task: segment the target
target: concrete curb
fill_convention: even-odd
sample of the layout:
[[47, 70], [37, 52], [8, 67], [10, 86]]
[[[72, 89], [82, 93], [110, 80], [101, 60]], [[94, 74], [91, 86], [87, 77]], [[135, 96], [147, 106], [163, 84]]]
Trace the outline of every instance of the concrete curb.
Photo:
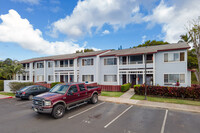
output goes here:
[[[126, 104], [131, 105], [142, 106], [155, 108], [168, 109], [181, 111], [192, 112], [196, 113], [200, 113], [200, 110], [188, 109], [173, 107], [165, 107], [157, 105], [150, 105], [138, 103], [138, 102], [142, 100], [137, 100], [125, 99], [128, 101], [124, 102], [120, 101], [120, 98], [113, 98], [113, 99], [112, 101], [112, 97], [105, 98], [105, 95], [102, 99], [102, 97], [99, 97], [99, 100], [106, 101], [106, 102], [110, 102], [120, 104]], [[167, 103], [170, 104], [172, 103]], [[188, 105], [191, 106], [193, 105]], [[177, 105], [179, 105], [178, 103]], [[116, 100], [117, 99], [119, 100]]]
[[10, 96], [9, 97], [1, 98], [0, 99], [10, 99], [14, 97]]

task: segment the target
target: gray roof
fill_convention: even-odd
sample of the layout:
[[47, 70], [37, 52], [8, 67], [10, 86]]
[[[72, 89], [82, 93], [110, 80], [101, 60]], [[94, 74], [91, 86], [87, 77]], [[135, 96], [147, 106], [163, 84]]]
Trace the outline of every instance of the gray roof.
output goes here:
[[[103, 55], [100, 56], [118, 56], [129, 55], [133, 55], [147, 53], [155, 53], [159, 51], [166, 51], [171, 50], [186, 49], [191, 47], [186, 43], [172, 43], [174, 44], [169, 44], [153, 46], [142, 47], [132, 48], [120, 50], [115, 50], [108, 52], [106, 52], [110, 50], [104, 50], [91, 52], [81, 53], [67, 54], [51, 56], [35, 58], [24, 60], [20, 61], [20, 63], [26, 63], [38, 61], [49, 60], [54, 60], [71, 59], [83, 57], [95, 56], [101, 54]], [[102, 54], [103, 52], [104, 54]]]
[[82, 53], [78, 53], [68, 54], [58, 55], [52, 56], [42, 57], [29, 59], [20, 61], [20, 63], [26, 63], [38, 61], [51, 60], [58, 60], [67, 59], [71, 59], [83, 57], [95, 56], [108, 51], [109, 50], [101, 50], [99, 51], [90, 52]]
[[133, 48], [118, 50], [114, 50], [104, 54], [101, 56], [116, 56], [131, 55], [141, 54], [148, 53], [155, 53], [161, 51], [175, 50], [182, 49], [186, 49], [191, 47], [186, 43], [174, 43], [172, 44], [159, 45], [153, 46], [141, 47]]

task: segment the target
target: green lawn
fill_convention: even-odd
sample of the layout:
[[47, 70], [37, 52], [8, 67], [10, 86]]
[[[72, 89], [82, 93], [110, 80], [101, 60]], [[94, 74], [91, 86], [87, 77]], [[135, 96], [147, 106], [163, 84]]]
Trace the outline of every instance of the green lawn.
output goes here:
[[15, 94], [13, 93], [4, 92], [0, 92], [1, 95], [11, 96], [15, 96]]
[[119, 97], [123, 94], [125, 93], [121, 92], [112, 92], [106, 91], [102, 91], [101, 94], [101, 96], [116, 97]]
[[[147, 96], [147, 100], [149, 101], [158, 102], [162, 102], [171, 103], [180, 104], [193, 105], [200, 106], [200, 101], [186, 100], [179, 99], [169, 98], [163, 98], [157, 97]], [[131, 99], [142, 100], [144, 100], [145, 97], [140, 95], [135, 95], [131, 97]]]

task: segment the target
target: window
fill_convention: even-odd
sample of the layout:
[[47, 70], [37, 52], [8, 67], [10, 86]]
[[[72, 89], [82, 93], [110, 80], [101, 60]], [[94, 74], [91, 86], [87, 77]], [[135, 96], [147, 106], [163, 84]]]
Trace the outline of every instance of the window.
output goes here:
[[59, 67], [59, 61], [55, 61], [55, 67]]
[[53, 62], [48, 62], [48, 68], [52, 68], [53, 66]]
[[44, 63], [37, 63], [37, 68], [44, 68]]
[[29, 69], [29, 62], [27, 65], [27, 69]]
[[184, 52], [179, 52], [181, 53], [165, 53], [164, 56], [164, 62], [174, 62], [181, 61], [185, 61], [185, 56], [184, 58], [185, 54]]
[[68, 67], [68, 60], [65, 60], [64, 62], [64, 66], [67, 67]]
[[48, 75], [48, 81], [53, 81], [53, 75]]
[[80, 91], [85, 91], [86, 90], [84, 85], [83, 84], [79, 84], [79, 87]]
[[104, 65], [116, 65], [117, 63], [117, 58], [105, 58], [104, 61]]
[[69, 60], [70, 66], [71, 67], [73, 67], [73, 60]]
[[63, 63], [65, 62], [62, 60], [60, 62], [60, 67], [64, 67]]
[[84, 82], [88, 81], [86, 82], [93, 82], [94, 80], [94, 76], [92, 75], [82, 75], [82, 81]]
[[185, 59], [185, 54], [186, 53], [182, 52], [180, 54], [180, 61], [184, 61]]
[[74, 86], [71, 86], [68, 92], [71, 93], [73, 92], [74, 93], [78, 92], [78, 90], [76, 86], [77, 85], [72, 85]]
[[117, 76], [115, 75], [104, 75], [104, 82], [117, 82]]
[[46, 91], [46, 88], [42, 86], [40, 86], [38, 87], [40, 91]]
[[38, 75], [37, 77], [37, 81], [42, 81], [43, 83], [44, 79], [44, 75]]
[[169, 84], [176, 83], [178, 81], [181, 83], [185, 83], [185, 74], [164, 74], [164, 83], [167, 84], [165, 83]]
[[143, 55], [133, 55], [135, 56], [130, 56], [129, 60], [129, 64], [142, 64], [143, 62]]
[[33, 61], [33, 69], [35, 69], [35, 63]]
[[147, 54], [146, 57], [146, 63], [153, 63], [153, 54]]
[[82, 66], [86, 66], [93, 65], [93, 59], [82, 59]]

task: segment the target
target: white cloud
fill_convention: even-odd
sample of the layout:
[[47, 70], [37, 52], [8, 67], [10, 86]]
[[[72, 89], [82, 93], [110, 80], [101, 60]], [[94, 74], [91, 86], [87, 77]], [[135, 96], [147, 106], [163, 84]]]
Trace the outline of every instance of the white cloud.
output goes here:
[[57, 21], [52, 24], [53, 28], [53, 33], [56, 34], [59, 32], [66, 34], [69, 37], [79, 37], [83, 36], [87, 34], [92, 34], [92, 29], [98, 31], [106, 24], [112, 26], [115, 31], [126, 26], [128, 24], [141, 22], [141, 14], [137, 12], [139, 12], [138, 2], [134, 0], [86, 0], [82, 1], [78, 1], [77, 5], [74, 9], [71, 15]]
[[152, 26], [152, 23], [157, 24], [161, 24], [162, 26], [162, 31], [166, 34], [164, 38], [164, 41], [173, 42], [178, 42], [179, 39], [180, 41], [180, 35], [186, 33], [186, 27], [188, 23], [187, 22], [192, 19], [196, 19], [199, 16], [200, 2], [199, 0], [189, 0], [191, 1], [185, 0], [181, 0], [183, 1], [177, 0], [171, 1], [170, 3], [168, 2], [164, 2], [164, 0], [161, 0], [160, 4], [155, 8], [153, 10], [153, 14], [145, 17], [144, 19], [145, 21], [149, 21]]
[[110, 34], [110, 31], [109, 30], [105, 30], [101, 33], [104, 34]]
[[34, 5], [35, 4], [36, 5], [40, 3], [40, 0], [10, 0], [16, 2], [20, 2], [29, 4], [33, 4]]
[[144, 43], [146, 39], [147, 36], [145, 35], [143, 36], [142, 37], [142, 42], [140, 43]]
[[76, 44], [72, 41], [67, 41], [61, 42], [55, 41], [57, 42], [50, 42], [46, 40], [44, 40], [42, 36], [42, 32], [38, 29], [34, 29], [27, 19], [22, 19], [20, 15], [14, 10], [9, 10], [9, 13], [4, 15], [1, 15], [0, 18], [2, 21], [2, 23], [0, 23], [0, 42], [11, 42], [19, 44], [21, 47], [37, 52], [45, 54], [53, 55], [54, 54], [62, 54], [73, 53], [77, 50], [81, 50], [85, 48], [85, 45], [81, 47], [77, 44]]

